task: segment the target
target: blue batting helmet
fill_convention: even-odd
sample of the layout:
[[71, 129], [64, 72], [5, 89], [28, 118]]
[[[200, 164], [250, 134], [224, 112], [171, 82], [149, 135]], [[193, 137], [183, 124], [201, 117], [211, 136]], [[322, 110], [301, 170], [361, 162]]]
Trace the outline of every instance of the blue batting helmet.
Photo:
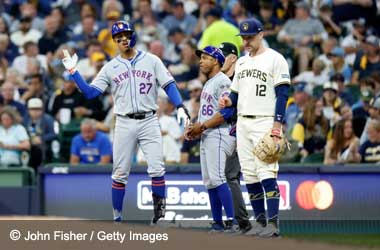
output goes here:
[[201, 54], [204, 53], [208, 55], [209, 55], [214, 58], [222, 65], [224, 64], [225, 60], [225, 56], [224, 56], [222, 51], [218, 48], [213, 46], [206, 46], [204, 49], [200, 50], [196, 50], [196, 52], [195, 52], [198, 57], [201, 57]]
[[263, 31], [263, 25], [260, 21], [255, 18], [250, 18], [243, 21], [239, 24], [239, 32], [238, 36], [249, 35], [255, 35]]
[[120, 33], [123, 32], [131, 32], [132, 34], [131, 38], [130, 39], [129, 47], [131, 47], [132, 48], [136, 43], [137, 38], [134, 30], [130, 24], [128, 22], [124, 21], [116, 21], [112, 26], [112, 37], [113, 39], [115, 35]]

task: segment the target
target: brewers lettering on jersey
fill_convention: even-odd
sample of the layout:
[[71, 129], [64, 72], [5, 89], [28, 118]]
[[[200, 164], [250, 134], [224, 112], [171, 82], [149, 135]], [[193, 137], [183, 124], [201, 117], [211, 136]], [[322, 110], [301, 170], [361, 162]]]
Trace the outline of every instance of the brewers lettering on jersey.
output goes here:
[[136, 151], [136, 146], [139, 145], [145, 156], [148, 166], [148, 173], [152, 180], [152, 193], [154, 212], [152, 223], [156, 224], [164, 219], [165, 213], [165, 181], [164, 177], [165, 171], [163, 159], [161, 131], [156, 113], [157, 106], [156, 102], [159, 87], [163, 88], [169, 97], [170, 101], [177, 107], [177, 118], [187, 123], [190, 119], [172, 76], [158, 57], [147, 52], [137, 50], [133, 47], [136, 43], [136, 34], [130, 24], [124, 21], [116, 21], [112, 27], [112, 37], [120, 50], [120, 54], [104, 65], [89, 86], [75, 68], [78, 59], [76, 54], [71, 57], [68, 51], [64, 51], [64, 57], [62, 61], [65, 67], [71, 74], [79, 88], [87, 98], [92, 98], [104, 92], [110, 86], [114, 104], [114, 112], [116, 116], [113, 151], [112, 196], [113, 213], [115, 221], [121, 221], [123, 201], [127, 182], [131, 167], [131, 163]]
[[[278, 162], [268, 163], [262, 161], [253, 154], [253, 149], [268, 131], [276, 144], [282, 137], [282, 130], [290, 80], [288, 65], [284, 57], [274, 50], [263, 46], [263, 27], [260, 21], [254, 18], [250, 18], [240, 23], [239, 28], [245, 49], [249, 53], [238, 59], [235, 68], [235, 75], [232, 82], [230, 95], [219, 100], [220, 107], [236, 106], [238, 114], [237, 127], [237, 149], [242, 171], [250, 197], [256, 221], [252, 226], [252, 229], [246, 234], [264, 237], [275, 237], [279, 235], [278, 220], [278, 214], [280, 193], [277, 183]], [[265, 201], [267, 210], [265, 212]]]

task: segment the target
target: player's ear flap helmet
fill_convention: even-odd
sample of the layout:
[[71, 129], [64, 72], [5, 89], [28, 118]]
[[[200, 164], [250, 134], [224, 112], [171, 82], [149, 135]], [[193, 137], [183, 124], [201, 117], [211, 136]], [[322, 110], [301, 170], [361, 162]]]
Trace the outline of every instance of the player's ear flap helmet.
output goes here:
[[201, 57], [201, 54], [204, 53], [208, 55], [209, 55], [214, 58], [219, 62], [221, 66], [224, 64], [225, 60], [225, 58], [222, 51], [218, 48], [213, 46], [206, 46], [204, 49], [200, 50], [196, 50], [195, 54], [199, 57]]
[[239, 34], [237, 34], [237, 36], [250, 35], [255, 35], [259, 33], [264, 30], [263, 28], [263, 24], [258, 20], [255, 18], [250, 18], [243, 21], [239, 24]]
[[131, 32], [132, 34], [130, 40], [129, 46], [131, 49], [135, 45], [137, 41], [137, 37], [135, 32], [131, 25], [128, 22], [124, 21], [116, 21], [112, 26], [112, 37], [113, 39], [115, 35], [122, 32]]

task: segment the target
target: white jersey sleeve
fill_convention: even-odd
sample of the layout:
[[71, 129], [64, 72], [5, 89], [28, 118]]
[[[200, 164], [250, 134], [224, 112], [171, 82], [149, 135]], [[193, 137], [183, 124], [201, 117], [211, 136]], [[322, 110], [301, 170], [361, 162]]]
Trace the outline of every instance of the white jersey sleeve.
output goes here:
[[235, 73], [237, 72], [239, 72], [239, 65], [244, 64], [243, 62], [244, 58], [245, 57], [242, 57], [238, 59], [235, 65], [235, 72], [234, 76], [232, 81], [231, 88], [230, 88], [232, 92], [234, 92], [238, 93], [239, 91], [239, 87], [238, 74]]
[[168, 84], [175, 81], [173, 77], [166, 67], [163, 63], [161, 59], [160, 59], [156, 56], [152, 54], [153, 55], [151, 55], [154, 61], [154, 68], [156, 76], [157, 81], [159, 85], [161, 88], [165, 88], [167, 84]]
[[279, 56], [275, 57], [275, 58], [273, 74], [273, 81], [274, 87], [283, 84], [290, 84], [290, 77], [288, 64], [286, 60], [282, 55], [278, 54], [277, 55]]
[[94, 87], [103, 93], [106, 89], [109, 85], [110, 87], [111, 80], [108, 76], [108, 72], [107, 68], [109, 64], [105, 64], [98, 73], [93, 80], [90, 85], [93, 87]]

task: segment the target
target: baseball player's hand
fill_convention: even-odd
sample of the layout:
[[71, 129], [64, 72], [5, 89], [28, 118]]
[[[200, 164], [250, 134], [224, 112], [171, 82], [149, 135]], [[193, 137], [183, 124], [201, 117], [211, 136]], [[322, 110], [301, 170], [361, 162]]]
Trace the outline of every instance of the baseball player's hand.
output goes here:
[[68, 50], [64, 49], [63, 51], [63, 55], [62, 62], [65, 68], [72, 74], [77, 70], [75, 69], [78, 61], [78, 57], [76, 53], [72, 56], [70, 54]]
[[226, 107], [228, 107], [232, 105], [232, 103], [231, 99], [227, 96], [223, 96], [219, 98], [219, 108], [222, 109]]
[[186, 107], [183, 104], [177, 108], [177, 120], [179, 124], [183, 124], [184, 127], [187, 127], [189, 125], [190, 121], [190, 116], [188, 111]]
[[192, 124], [191, 128], [188, 132], [188, 137], [196, 139], [195, 138], [201, 137], [200, 136], [203, 132], [205, 129], [205, 127], [199, 122]]

